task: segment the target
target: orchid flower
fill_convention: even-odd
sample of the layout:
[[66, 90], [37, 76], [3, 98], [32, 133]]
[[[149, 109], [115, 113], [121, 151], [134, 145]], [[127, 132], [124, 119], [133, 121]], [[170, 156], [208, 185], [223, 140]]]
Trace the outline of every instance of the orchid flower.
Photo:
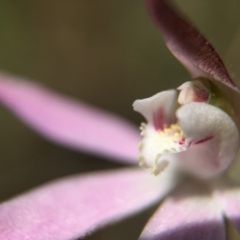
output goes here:
[[137, 130], [128, 122], [114, 115], [61, 96], [33, 83], [2, 74], [0, 78], [0, 102], [26, 123], [45, 137], [55, 142], [77, 149], [133, 165], [137, 162], [137, 142], [139, 150], [138, 160], [140, 167], [131, 167], [126, 169], [89, 173], [64, 178], [44, 185], [0, 204], [0, 239], [7, 240], [64, 240], [81, 238], [102, 227], [122, 219], [162, 200], [164, 201], [148, 222], [140, 235], [141, 240], [168, 239], [222, 240], [226, 238], [224, 218], [228, 218], [240, 233], [240, 187], [227, 177], [226, 172], [235, 158], [239, 148], [239, 112], [238, 104], [240, 97], [239, 90], [230, 77], [222, 61], [211, 45], [179, 14], [165, 0], [146, 0], [148, 8], [159, 27], [167, 46], [173, 54], [190, 72], [192, 79], [173, 90], [163, 91], [149, 98], [135, 101], [133, 105], [135, 110], [141, 113], [148, 122], [141, 124], [141, 142]]

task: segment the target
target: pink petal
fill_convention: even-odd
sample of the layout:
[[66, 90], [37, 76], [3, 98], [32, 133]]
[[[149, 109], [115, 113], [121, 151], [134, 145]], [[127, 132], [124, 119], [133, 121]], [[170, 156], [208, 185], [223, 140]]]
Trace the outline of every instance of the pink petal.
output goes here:
[[173, 8], [168, 5], [167, 0], [146, 0], [148, 6], [152, 16], [156, 22], [160, 29], [168, 47], [175, 57], [182, 63], [183, 63], [194, 77], [209, 76], [215, 79], [220, 81], [225, 84], [231, 88], [238, 89], [236, 85], [232, 80], [229, 75], [221, 59], [209, 42], [190, 24]]
[[228, 186], [218, 191], [217, 191], [216, 195], [219, 202], [226, 216], [233, 224], [240, 234], [240, 186], [235, 184], [229, 184]]
[[9, 240], [58, 240], [73, 239], [82, 237], [96, 229], [111, 223], [115, 222], [148, 206], [165, 195], [170, 189], [170, 183], [165, 179], [152, 177], [147, 171], [136, 169], [123, 170], [95, 173], [67, 178], [46, 185], [0, 205], [0, 239]]
[[122, 161], [130, 163], [135, 163], [137, 154], [137, 145], [139, 141], [139, 134], [137, 129], [126, 121], [112, 114], [100, 110], [91, 106], [63, 97], [36, 84], [23, 80], [17, 79], [16, 82], [12, 76], [0, 75], [0, 101], [20, 118], [34, 129], [47, 138], [60, 144], [66, 145], [73, 148], [106, 156], [110, 159], [115, 158]]
[[[181, 188], [174, 196], [167, 198], [150, 220], [144, 229], [140, 239], [143, 240], [194, 240], [221, 240], [225, 239], [224, 221], [221, 212], [221, 210], [215, 200], [211, 196], [210, 192], [206, 191], [201, 186], [192, 184]], [[193, 181], [190, 179], [189, 184]]]

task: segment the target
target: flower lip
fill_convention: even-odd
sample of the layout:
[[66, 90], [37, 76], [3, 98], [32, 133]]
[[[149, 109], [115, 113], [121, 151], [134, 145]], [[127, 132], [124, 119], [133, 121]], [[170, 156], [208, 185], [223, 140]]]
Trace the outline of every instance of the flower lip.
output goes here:
[[179, 124], [192, 144], [190, 146], [187, 151], [181, 153], [177, 156], [180, 168], [200, 178], [211, 178], [222, 173], [228, 168], [235, 158], [239, 148], [239, 134], [236, 125], [229, 115], [221, 109], [206, 103], [197, 102], [193, 102], [184, 105], [178, 109], [176, 113], [179, 121]]

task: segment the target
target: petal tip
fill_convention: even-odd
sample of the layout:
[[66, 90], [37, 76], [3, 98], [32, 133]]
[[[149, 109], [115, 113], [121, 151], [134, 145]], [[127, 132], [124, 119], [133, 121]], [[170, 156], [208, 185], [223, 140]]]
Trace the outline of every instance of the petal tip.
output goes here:
[[223, 62], [219, 56], [210, 43], [206, 40], [204, 36], [199, 33], [182, 15], [171, 6], [167, 0], [145, 0], [151, 15], [157, 24], [162, 34], [167, 46], [173, 55], [187, 68], [190, 73], [194, 78], [199, 77], [207, 77], [211, 79], [214, 79], [235, 90], [239, 91], [238, 87], [233, 81], [227, 71], [225, 66]]

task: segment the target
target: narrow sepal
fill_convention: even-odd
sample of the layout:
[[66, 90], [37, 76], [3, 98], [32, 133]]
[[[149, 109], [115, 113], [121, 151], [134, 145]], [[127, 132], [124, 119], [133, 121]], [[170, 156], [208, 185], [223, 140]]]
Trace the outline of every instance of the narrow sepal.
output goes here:
[[151, 14], [158, 26], [162, 34], [167, 46], [172, 53], [189, 71], [193, 77], [210, 77], [221, 82], [229, 87], [234, 89], [238, 89], [236, 85], [232, 80], [227, 71], [221, 59], [210, 43], [206, 40], [204, 36], [199, 33], [191, 24], [187, 22], [183, 16], [179, 13], [169, 4], [167, 0], [146, 0], [149, 9]]

